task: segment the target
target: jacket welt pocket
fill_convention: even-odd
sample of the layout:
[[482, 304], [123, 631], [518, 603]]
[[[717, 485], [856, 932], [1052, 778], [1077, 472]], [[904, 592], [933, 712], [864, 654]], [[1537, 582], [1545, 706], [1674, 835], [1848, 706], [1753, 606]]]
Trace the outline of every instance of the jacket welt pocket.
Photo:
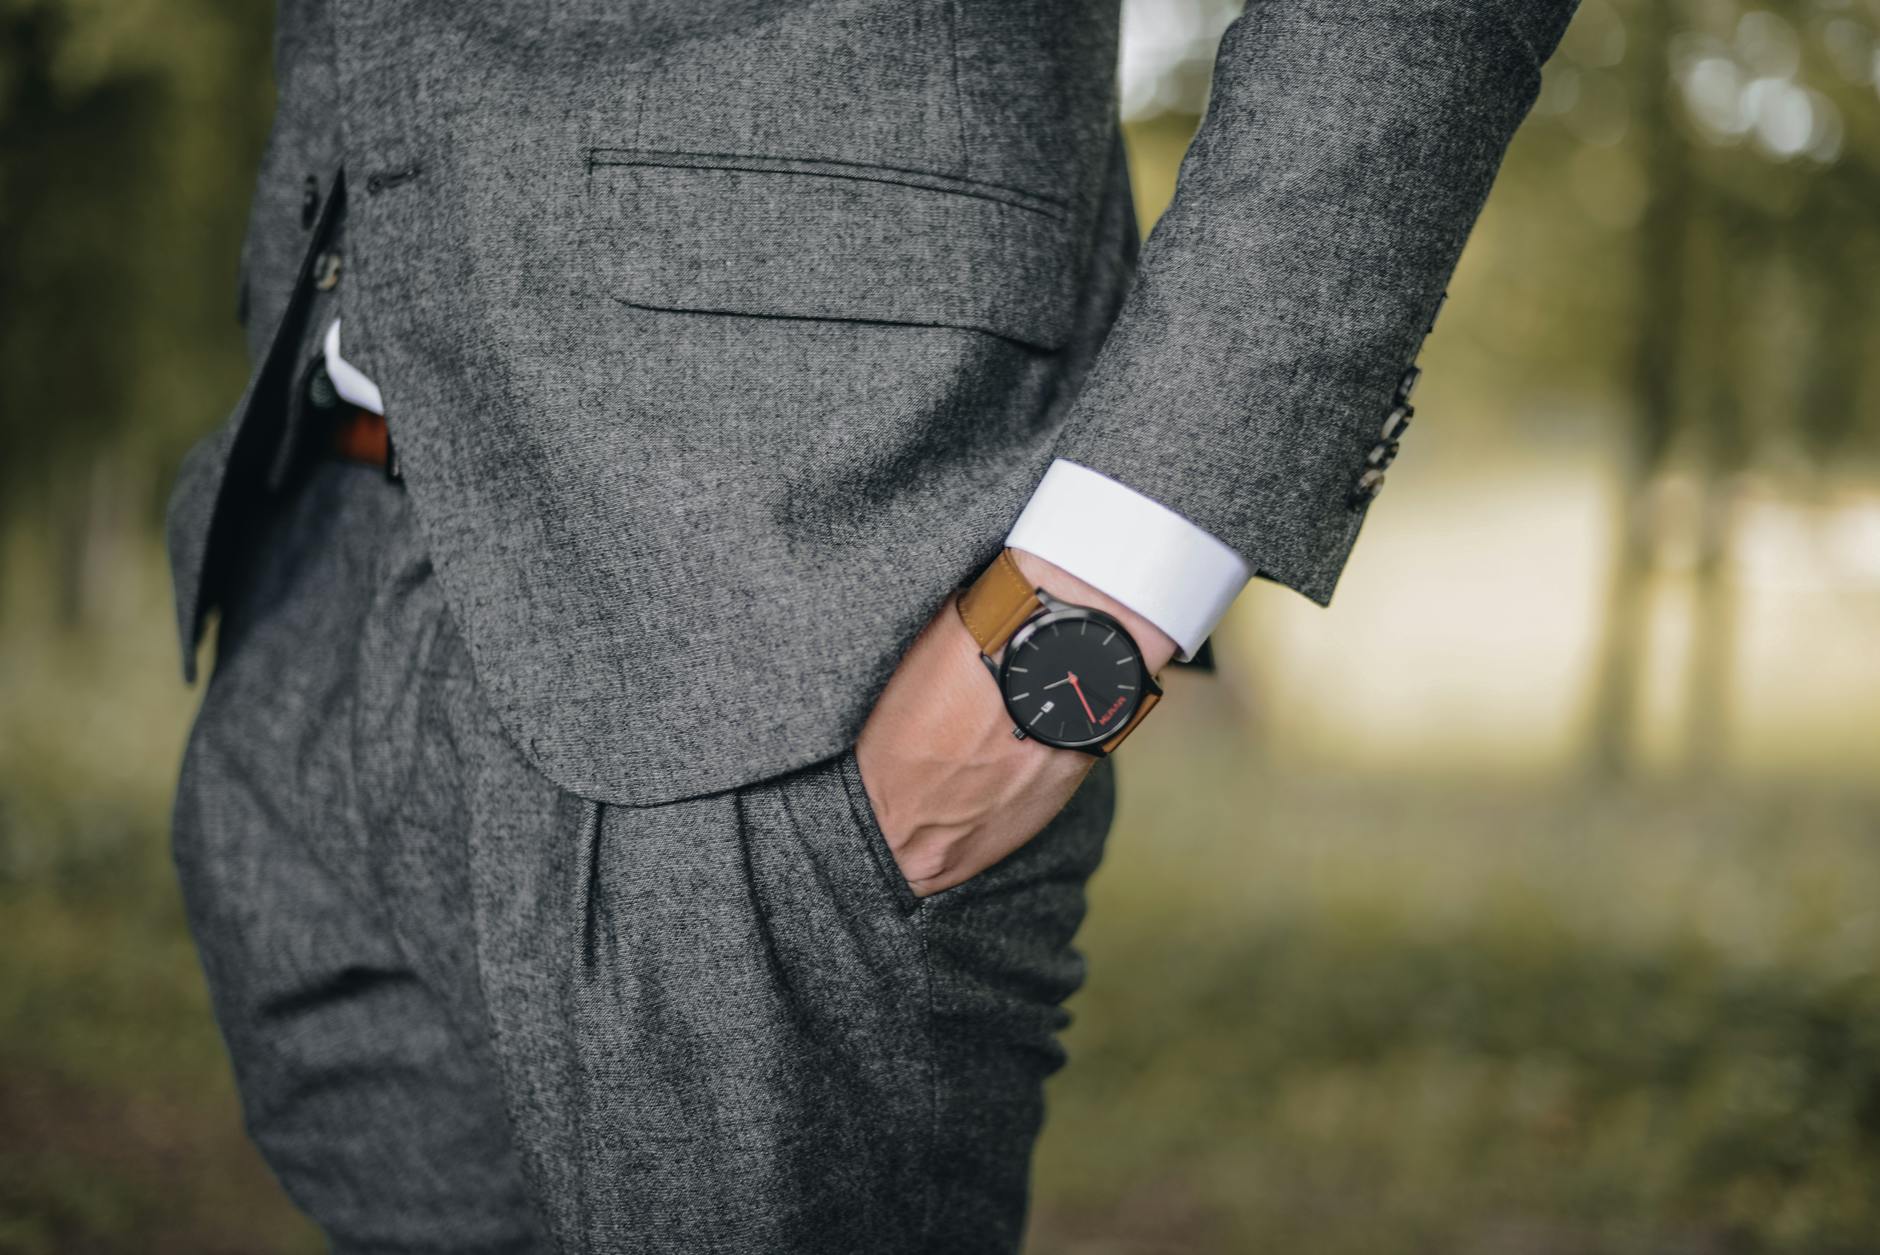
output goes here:
[[614, 299], [631, 306], [693, 313], [974, 329], [1047, 351], [1061, 346], [1070, 334], [1077, 278], [1070, 216], [1062, 202], [1016, 189], [911, 169], [847, 162], [597, 148], [589, 150], [587, 201], [594, 272]]

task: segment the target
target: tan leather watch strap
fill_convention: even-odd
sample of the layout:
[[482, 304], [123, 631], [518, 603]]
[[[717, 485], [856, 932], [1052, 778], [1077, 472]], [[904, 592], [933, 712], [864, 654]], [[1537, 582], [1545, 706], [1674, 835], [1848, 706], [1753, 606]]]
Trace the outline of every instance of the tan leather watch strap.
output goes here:
[[991, 656], [1007, 643], [1020, 626], [1043, 609], [1035, 588], [1019, 569], [1009, 550], [1002, 550], [999, 556], [958, 599], [958, 607], [962, 620], [983, 654]]

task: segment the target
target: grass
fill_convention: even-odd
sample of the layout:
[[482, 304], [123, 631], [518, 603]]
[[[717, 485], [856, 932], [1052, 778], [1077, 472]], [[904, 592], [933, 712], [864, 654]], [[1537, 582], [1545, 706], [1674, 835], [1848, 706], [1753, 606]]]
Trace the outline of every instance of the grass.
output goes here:
[[1097, 887], [1086, 942], [1092, 965], [1040, 1159], [1039, 1253], [1290, 1250], [1299, 1252], [1880, 1251], [1880, 980], [1880, 846], [1872, 797], [1649, 787], [1597, 795], [1562, 784], [1241, 777], [1236, 788], [1197, 790], [1201, 779], [1235, 779], [1232, 741], [1171, 738], [1130, 764], [1117, 839]]
[[[1572, 782], [1455, 776], [1335, 777], [1264, 767], [1191, 681], [1123, 766], [1123, 810], [1082, 941], [1091, 963], [1038, 1161], [1034, 1255], [1287, 1251], [1314, 1255], [1839, 1252], [1880, 1251], [1880, 799], [1864, 792], [1732, 783], [1591, 791]], [[170, 876], [164, 834], [167, 793], [189, 704], [173, 677], [156, 585], [126, 594], [122, 629], [76, 640], [10, 621], [0, 666], [0, 1206], [0, 1253], [237, 1252], [272, 1255], [320, 1249], [247, 1145]]]

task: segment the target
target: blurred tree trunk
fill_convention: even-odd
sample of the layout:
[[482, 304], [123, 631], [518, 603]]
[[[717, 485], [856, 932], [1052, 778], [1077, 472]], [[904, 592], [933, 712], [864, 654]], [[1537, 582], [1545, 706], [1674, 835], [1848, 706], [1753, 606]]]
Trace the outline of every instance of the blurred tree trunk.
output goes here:
[[159, 520], [152, 499], [167, 487], [181, 448], [225, 409], [247, 375], [241, 337], [230, 316], [239, 239], [270, 111], [271, 6], [246, 0], [175, 0], [159, 6], [31, 1], [0, 7], [0, 518], [17, 545], [0, 597], [71, 627], [118, 610], [139, 535]]
[[1853, 450], [1877, 409], [1873, 378], [1880, 355], [1880, 331], [1868, 285], [1848, 280], [1850, 275], [1873, 274], [1880, 261], [1870, 250], [1850, 258], [1837, 238], [1817, 233], [1798, 233], [1791, 252], [1808, 312], [1808, 327], [1799, 372], [1799, 431], [1803, 450], [1813, 467], [1828, 470]]
[[[1732, 576], [1736, 504], [1750, 452], [1742, 399], [1750, 383], [1745, 368], [1751, 358], [1745, 324], [1759, 304], [1761, 275], [1747, 269], [1710, 266], [1701, 275], [1702, 297], [1693, 304], [1701, 319], [1704, 367], [1696, 396], [1700, 408], [1697, 443], [1703, 459], [1693, 567], [1692, 634], [1686, 685], [1686, 769], [1698, 777], [1714, 776], [1724, 769], [1729, 745], [1736, 680], [1738, 588]], [[1740, 258], [1743, 252], [1732, 246], [1748, 233], [1710, 212], [1694, 225], [1693, 237], [1706, 241], [1710, 256]]]
[[66, 468], [57, 479], [47, 484], [38, 502], [38, 513], [48, 520], [46, 551], [51, 589], [50, 618], [63, 631], [110, 630], [131, 599], [125, 595], [128, 583], [140, 577], [136, 540], [149, 507], [144, 479], [128, 472], [122, 454], [106, 453]]
[[64, 632], [76, 631], [85, 618], [85, 591], [87, 582], [83, 569], [89, 514], [87, 494], [69, 491], [53, 493], [49, 504], [50, 576], [52, 583], [51, 609], [55, 625]]
[[1687, 233], [1694, 179], [1685, 142], [1671, 115], [1672, 83], [1664, 69], [1673, 22], [1667, 5], [1652, 3], [1636, 7], [1637, 64], [1642, 67], [1637, 124], [1650, 191], [1637, 236], [1638, 323], [1631, 368], [1635, 410], [1624, 436], [1619, 473], [1619, 521], [1605, 609], [1604, 633], [1596, 675], [1589, 754], [1593, 771], [1608, 776], [1625, 773], [1634, 760], [1641, 670], [1652, 608], [1651, 587], [1659, 536], [1650, 490], [1664, 469], [1675, 428], [1686, 292], [1692, 260]]

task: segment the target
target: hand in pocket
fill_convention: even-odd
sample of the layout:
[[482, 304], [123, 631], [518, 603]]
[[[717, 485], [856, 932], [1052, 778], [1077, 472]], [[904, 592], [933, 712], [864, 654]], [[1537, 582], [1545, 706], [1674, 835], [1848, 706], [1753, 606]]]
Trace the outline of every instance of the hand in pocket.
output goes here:
[[[872, 808], [901, 872], [918, 895], [925, 896], [962, 883], [1003, 859], [1043, 829], [1072, 796], [1096, 760], [1086, 754], [1014, 737], [1012, 721], [950, 597], [910, 647], [873, 709], [856, 744], [856, 759]], [[1022, 570], [1042, 587], [1075, 604], [1094, 605], [1124, 620], [1154, 671], [1174, 653], [1174, 643], [1148, 623], [1094, 589], [1030, 555], [1018, 555]]]

